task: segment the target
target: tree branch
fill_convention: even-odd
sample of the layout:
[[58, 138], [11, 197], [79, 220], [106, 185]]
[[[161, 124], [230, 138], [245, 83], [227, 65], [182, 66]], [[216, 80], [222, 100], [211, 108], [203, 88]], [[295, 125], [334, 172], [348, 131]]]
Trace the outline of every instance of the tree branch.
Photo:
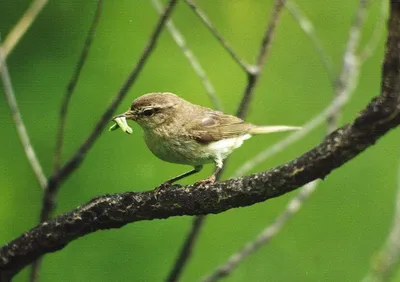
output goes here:
[[335, 76], [332, 64], [332, 58], [326, 54], [326, 52], [319, 38], [316, 33], [314, 25], [304, 13], [298, 7], [293, 1], [289, 0], [285, 4], [286, 9], [290, 12], [291, 16], [295, 19], [300, 27], [309, 38], [317, 53], [318, 54], [323, 65], [333, 86], [335, 86]]
[[4, 91], [10, 107], [12, 118], [13, 118], [18, 135], [23, 147], [25, 154], [40, 185], [43, 190], [46, 187], [48, 182], [41, 165], [39, 160], [37, 157], [32, 145], [27, 131], [24, 123], [22, 117], [15, 95], [8, 69], [6, 62], [4, 53], [2, 47], [0, 47], [0, 69], [3, 85]]
[[197, 6], [192, 0], [185, 0], [185, 1], [188, 5], [199, 18], [201, 21], [208, 29], [211, 33], [228, 53], [232, 58], [242, 69], [244, 71], [247, 73], [251, 73], [252, 69], [246, 61], [242, 58], [233, 50], [229, 44], [218, 31], [202, 10], [199, 8]]
[[383, 33], [384, 33], [385, 21], [387, 17], [388, 9], [388, 2], [385, 0], [379, 0], [381, 1], [380, 14], [381, 15], [379, 15], [372, 34], [368, 41], [363, 48], [363, 49], [360, 53], [360, 61], [363, 62], [367, 60], [376, 50], [379, 42]]
[[66, 119], [68, 111], [69, 103], [80, 76], [80, 74], [87, 59], [96, 29], [99, 22], [102, 10], [103, 0], [98, 0], [97, 3], [95, 12], [90, 26], [80, 55], [74, 71], [71, 77], [66, 90], [60, 109], [60, 116], [57, 135], [56, 140], [56, 148], [55, 152], [53, 169], [53, 173], [57, 172], [59, 168], [61, 163], [63, 144], [65, 127]]
[[4, 58], [7, 58], [14, 48], [19, 41], [26, 32], [42, 10], [47, 4], [48, 0], [34, 0], [24, 14], [6, 37], [4, 42], [1, 46], [3, 49], [3, 54]]
[[397, 195], [395, 201], [395, 211], [393, 221], [388, 235], [383, 246], [381, 248], [378, 253], [374, 255], [368, 274], [363, 278], [362, 282], [374, 282], [389, 281], [393, 276], [400, 259], [400, 161], [397, 172]]
[[286, 0], [275, 0], [272, 15], [269, 21], [263, 37], [259, 52], [257, 57], [255, 66], [253, 66], [253, 71], [248, 73], [248, 81], [247, 86], [243, 94], [243, 97], [238, 108], [237, 116], [241, 118], [245, 117], [249, 108], [249, 105], [253, 95], [255, 87], [256, 87], [260, 77], [261, 72], [265, 63], [268, 53], [276, 28], [281, 12]]

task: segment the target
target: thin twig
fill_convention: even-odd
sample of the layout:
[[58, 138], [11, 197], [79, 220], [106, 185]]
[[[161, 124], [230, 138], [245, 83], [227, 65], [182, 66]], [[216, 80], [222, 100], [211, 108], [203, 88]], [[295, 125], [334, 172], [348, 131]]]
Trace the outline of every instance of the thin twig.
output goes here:
[[50, 178], [48, 188], [50, 192], [47, 197], [43, 200], [44, 202], [41, 214], [41, 220], [46, 219], [54, 208], [54, 204], [53, 200], [58, 190], [59, 185], [68, 177], [69, 177], [82, 162], [88, 152], [92, 147], [97, 139], [100, 135], [112, 116], [113, 113], [121, 102], [137, 79], [154, 48], [164, 25], [176, 4], [178, 0], [171, 0], [167, 6], [164, 12], [160, 17], [153, 32], [150, 36], [149, 40], [142, 53], [136, 65], [130, 73], [120, 89], [106, 109], [92, 131], [87, 138], [81, 145], [77, 151], [61, 168], [61, 169]]
[[326, 54], [322, 44], [319, 38], [316, 33], [315, 28], [313, 24], [301, 10], [293, 1], [287, 1], [285, 5], [286, 8], [297, 22], [300, 27], [309, 38], [311, 41], [317, 53], [318, 54], [323, 65], [333, 86], [334, 86], [335, 82], [335, 75], [333, 69], [331, 57]]
[[[280, 0], [275, 0], [274, 8], [271, 19], [269, 20], [260, 48], [257, 58], [255, 68], [257, 71], [247, 73], [249, 78], [243, 95], [236, 114], [243, 119], [247, 113], [248, 107], [252, 98], [252, 94], [256, 87], [258, 78], [265, 63], [276, 25], [279, 18], [279, 15], [282, 10], [284, 1]], [[172, 282], [178, 280], [190, 257], [197, 238], [206, 217], [204, 216], [199, 216], [193, 220], [192, 226], [181, 248], [172, 270], [168, 277], [167, 281]], [[228, 159], [225, 159], [223, 167], [216, 176], [216, 179], [219, 180], [227, 165]], [[190, 1], [186, 0], [189, 5], [194, 5]], [[225, 42], [222, 37], [222, 42]]]
[[[316, 189], [319, 182], [320, 181], [316, 180], [304, 186], [301, 190], [288, 204], [284, 211], [275, 219], [273, 223], [268, 226], [258, 235], [256, 239], [251, 241], [245, 245], [245, 247], [234, 254], [225, 262], [203, 280], [208, 282], [215, 281], [223, 277], [227, 276], [242, 262], [251, 254], [267, 243], [281, 230], [291, 217], [297, 213], [301, 208], [304, 201], [310, 197]], [[356, 19], [351, 27], [346, 50], [343, 57], [343, 64], [341, 73], [339, 76], [339, 83], [337, 83], [334, 93], [338, 98], [345, 93], [347, 97], [353, 92], [358, 81], [358, 76], [360, 65], [356, 63], [356, 60], [349, 60], [348, 57], [355, 58], [356, 47], [358, 46], [362, 27], [365, 19], [366, 3], [360, 0], [360, 5], [356, 13]], [[334, 131], [338, 125], [340, 115], [341, 105], [334, 108], [330, 115], [326, 115], [327, 125], [327, 135]], [[343, 77], [343, 72], [354, 77]], [[348, 102], [346, 98], [343, 103]], [[332, 103], [336, 103], [334, 99]]]
[[80, 74], [87, 59], [87, 58], [95, 32], [101, 16], [102, 6], [103, 0], [98, 0], [96, 10], [86, 38], [84, 44], [84, 45], [74, 71], [67, 87], [62, 104], [60, 110], [60, 116], [57, 136], [56, 141], [56, 149], [54, 158], [53, 173], [55, 173], [59, 169], [61, 162], [64, 136], [66, 119], [70, 100], [80, 76]]
[[3, 58], [7, 58], [24, 34], [35, 20], [38, 15], [42, 10], [45, 6], [49, 0], [34, 0], [19, 21], [10, 32], [5, 39], [4, 43], [0, 46], [3, 50]]
[[363, 282], [369, 282], [388, 281], [393, 274], [399, 261], [400, 257], [400, 160], [399, 162], [397, 177], [397, 194], [395, 204], [395, 212], [393, 220], [391, 229], [384, 245], [381, 249], [378, 254], [374, 259], [368, 274], [364, 277]]
[[194, 243], [198, 237], [200, 229], [206, 216], [198, 216], [193, 219], [193, 223], [187, 236], [182, 246], [176, 261], [171, 271], [168, 276], [166, 281], [177, 281], [180, 276], [183, 269], [186, 265], [186, 261], [191, 255]]
[[360, 61], [363, 62], [371, 56], [377, 48], [380, 39], [383, 33], [384, 29], [385, 21], [387, 17], [388, 11], [388, 1], [384, 0], [381, 0], [381, 11], [378, 19], [376, 23], [372, 34], [369, 40], [362, 51], [360, 53]]
[[[357, 85], [358, 81], [358, 76], [360, 69], [360, 64], [361, 64], [359, 56], [357, 57], [356, 53], [360, 42], [362, 26], [365, 20], [367, 9], [367, 7], [371, 0], [360, 0], [359, 6], [356, 12], [354, 20], [349, 32], [349, 38], [347, 42], [346, 50], [343, 59], [343, 63], [341, 71], [338, 78], [337, 84], [334, 95], [336, 97], [346, 94], [347, 96], [351, 95], [345, 90], [353, 92]], [[340, 113], [341, 107], [338, 107], [332, 112], [327, 116], [327, 120], [333, 124], [337, 124], [338, 119], [340, 118]]]
[[4, 53], [2, 48], [0, 46], [0, 65], [4, 91], [7, 98], [18, 135], [23, 147], [28, 160], [41, 187], [43, 190], [47, 185], [47, 179], [44, 173], [41, 165], [37, 157], [32, 145], [21, 115], [18, 104], [16, 99], [8, 69], [5, 58]]
[[200, 19], [202, 23], [206, 26], [211, 33], [219, 42], [223, 47], [229, 54], [238, 65], [247, 73], [251, 73], [252, 71], [252, 67], [232, 49], [228, 42], [225, 40], [205, 14], [192, 0], [184, 0], [193, 11]]
[[248, 83], [242, 96], [242, 98], [236, 114], [238, 117], [243, 118], [246, 116], [253, 93], [258, 81], [263, 67], [268, 54], [272, 39], [274, 35], [276, 26], [278, 22], [282, 9], [284, 6], [285, 0], [275, 0], [274, 5], [273, 12], [271, 18], [268, 23], [261, 45], [256, 61], [256, 64], [253, 68], [253, 72], [248, 73]]
[[[168, 30], [175, 42], [180, 48], [185, 56], [188, 60], [194, 71], [200, 79], [203, 84], [207, 94], [213, 105], [215, 109], [220, 110], [218, 111], [223, 111], [222, 103], [221, 103], [216, 94], [214, 87], [200, 63], [192, 51], [188, 46], [184, 37], [175, 25], [171, 18], [166, 24]], [[163, 8], [159, 0], [152, 0], [153, 5], [160, 14]]]

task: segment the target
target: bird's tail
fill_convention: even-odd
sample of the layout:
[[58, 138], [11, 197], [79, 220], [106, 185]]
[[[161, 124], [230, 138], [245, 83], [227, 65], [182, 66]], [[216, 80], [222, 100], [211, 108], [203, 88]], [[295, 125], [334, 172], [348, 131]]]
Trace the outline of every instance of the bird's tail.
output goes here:
[[291, 126], [285, 126], [281, 125], [283, 126], [254, 126], [250, 128], [249, 133], [252, 134], [264, 134], [276, 132], [288, 131], [297, 130], [301, 129], [301, 127]]

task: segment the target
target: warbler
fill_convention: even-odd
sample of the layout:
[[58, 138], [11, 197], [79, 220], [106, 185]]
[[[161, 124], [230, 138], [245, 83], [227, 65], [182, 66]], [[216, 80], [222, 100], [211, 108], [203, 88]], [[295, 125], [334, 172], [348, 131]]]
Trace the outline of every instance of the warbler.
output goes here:
[[237, 117], [205, 107], [191, 103], [172, 93], [167, 92], [149, 93], [134, 100], [129, 109], [125, 113], [115, 116], [112, 120], [116, 123], [109, 130], [113, 130], [119, 127], [124, 131], [130, 134], [132, 130], [125, 120], [133, 120], [141, 126], [146, 144], [153, 154], [162, 160], [172, 163], [191, 165], [194, 169], [165, 181], [163, 185], [167, 185], [200, 171], [204, 164], [215, 163], [215, 169], [212, 175], [199, 182], [208, 183], [215, 183], [216, 175], [223, 167], [223, 162], [233, 151], [241, 146], [245, 140], [249, 139], [253, 135], [294, 130], [300, 129], [300, 127], [292, 126], [259, 126], [248, 123]]

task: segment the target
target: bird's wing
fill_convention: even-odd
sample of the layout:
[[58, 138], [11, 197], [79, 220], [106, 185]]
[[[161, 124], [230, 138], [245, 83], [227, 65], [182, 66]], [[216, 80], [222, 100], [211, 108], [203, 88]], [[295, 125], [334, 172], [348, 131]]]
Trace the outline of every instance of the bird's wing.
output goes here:
[[223, 139], [235, 137], [240, 136], [246, 134], [251, 126], [240, 118], [220, 112], [209, 110], [211, 111], [205, 111], [201, 119], [195, 119], [190, 121], [188, 125], [189, 130], [189, 134], [196, 140], [201, 143], [205, 143], [205, 144]]

